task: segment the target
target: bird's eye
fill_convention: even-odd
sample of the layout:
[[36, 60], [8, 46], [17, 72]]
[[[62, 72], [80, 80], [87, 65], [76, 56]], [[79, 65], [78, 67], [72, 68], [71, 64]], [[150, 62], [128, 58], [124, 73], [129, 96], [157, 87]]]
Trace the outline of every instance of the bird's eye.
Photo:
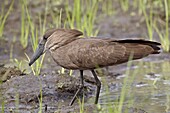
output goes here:
[[44, 34], [43, 39], [46, 40], [47, 40], [47, 38]]

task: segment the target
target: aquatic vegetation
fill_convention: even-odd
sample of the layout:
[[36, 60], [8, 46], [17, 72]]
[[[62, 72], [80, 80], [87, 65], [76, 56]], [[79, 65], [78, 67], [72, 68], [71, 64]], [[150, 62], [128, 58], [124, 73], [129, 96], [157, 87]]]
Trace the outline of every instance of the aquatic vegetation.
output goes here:
[[99, 5], [102, 4], [102, 9], [103, 13], [108, 15], [111, 16], [115, 13], [116, 10], [114, 9], [113, 5], [114, 1], [112, 0], [101, 0], [99, 4]]
[[122, 8], [122, 10], [126, 12], [127, 10], [128, 12], [129, 6], [129, 0], [119, 0], [121, 8]]
[[[96, 36], [98, 34], [99, 30], [100, 29], [94, 30], [94, 24], [96, 17], [96, 16], [98, 9], [98, 1], [96, 0], [91, 1], [91, 0], [82, 1], [80, 0], [74, 0], [74, 3], [72, 8], [70, 5], [69, 0], [67, 0], [66, 5], [64, 10], [66, 11], [67, 20], [64, 21], [64, 27], [75, 28], [81, 30], [87, 36]], [[60, 14], [58, 19], [57, 17], [55, 23], [58, 23], [56, 28], [61, 27], [61, 20], [62, 10], [60, 10]], [[60, 71], [59, 69], [59, 73], [63, 74], [65, 73], [65, 69], [63, 67]], [[69, 75], [72, 75], [73, 71], [74, 70], [70, 70], [69, 73]], [[87, 7], [83, 4], [85, 4], [89, 7]], [[70, 11], [72, 11], [71, 13], [70, 15]], [[65, 25], [69, 24], [68, 25], [68, 26]]]
[[[38, 29], [33, 22], [31, 18], [31, 14], [30, 16], [27, 6], [26, 8], [26, 12], [28, 21], [30, 27], [31, 37], [30, 35], [31, 39], [31, 43], [33, 51], [35, 52], [37, 47], [38, 47], [39, 40], [37, 39], [39, 39], [38, 36]], [[36, 61], [35, 65], [31, 66], [31, 68], [33, 72], [34, 75], [39, 75], [40, 73], [40, 72], [43, 62], [45, 55], [44, 53], [41, 58]], [[43, 23], [43, 27], [39, 29], [41, 29], [43, 35], [43, 32], [45, 32], [46, 15], [47, 14], [46, 11], [48, 10], [45, 10], [45, 17]], [[42, 26], [41, 19], [39, 20], [40, 24], [40, 27]], [[26, 53], [26, 56], [29, 62], [30, 59]]]
[[20, 38], [21, 46], [22, 44], [23, 48], [26, 48], [28, 44], [28, 40], [29, 30], [28, 18], [27, 20], [26, 15], [27, 1], [25, 0], [20, 0], [21, 10], [21, 34]]
[[14, 43], [16, 42], [16, 37], [14, 35], [12, 42], [13, 44], [11, 44], [10, 51], [10, 61], [13, 61], [13, 55]]
[[[132, 66], [132, 62], [130, 60], [131, 60], [133, 56], [130, 56], [129, 60], [129, 62], [127, 64], [127, 69], [125, 73], [126, 76], [123, 79], [122, 87], [120, 93], [120, 97], [119, 95], [115, 101], [114, 99], [114, 102], [109, 101], [109, 98], [111, 97], [106, 98], [107, 102], [108, 103], [102, 103], [97, 106], [97, 111], [98, 109], [99, 113], [107, 112], [108, 113], [122, 113], [122, 109], [125, 113], [128, 112], [130, 107], [133, 107], [134, 97], [132, 90], [131, 92], [132, 88], [131, 87], [133, 83], [135, 78], [139, 72], [139, 69], [137, 69], [133, 71], [132, 71], [130, 67]], [[103, 82], [104, 86], [104, 87], [106, 90], [106, 95], [111, 95], [111, 92], [108, 87], [108, 84], [105, 79]], [[128, 101], [126, 101], [126, 100], [126, 98], [132, 99]], [[140, 63], [137, 65], [141, 65], [141, 61]], [[126, 102], [126, 106], [124, 103]], [[129, 94], [130, 91], [130, 96]]]
[[39, 105], [39, 109], [38, 113], [43, 113], [42, 109], [43, 105], [43, 98], [42, 85], [40, 78], [39, 77], [40, 85], [39, 83], [40, 87], [40, 92], [39, 90], [40, 93], [38, 99]]
[[18, 65], [16, 67], [23, 72], [24, 70], [22, 68], [23, 64], [22, 66], [23, 62], [22, 59], [20, 62], [18, 59], [14, 59], [14, 62]]
[[[138, 70], [136, 70], [131, 76], [130, 74], [130, 68], [128, 67], [131, 67], [132, 63], [132, 62], [128, 62], [127, 67], [128, 68], [129, 68], [128, 70], [127, 68], [126, 75], [128, 75], [124, 78], [123, 82], [123, 86], [122, 86], [120, 98], [118, 102], [119, 103], [118, 106], [118, 110], [117, 108], [118, 112], [119, 113], [121, 113], [123, 108], [123, 105], [125, 104], [123, 104], [125, 100], [125, 98], [128, 94], [129, 91], [130, 93], [131, 84], [133, 83], [134, 79], [138, 72]], [[133, 54], [131, 54], [130, 58], [129, 56], [129, 61], [132, 59], [133, 59]], [[134, 96], [132, 95], [134, 94], [130, 95], [130, 96]]]
[[4, 10], [4, 6], [5, 5], [1, 6], [0, 21], [0, 38], [2, 38], [3, 33], [5, 24], [7, 19], [9, 15], [12, 10], [14, 2], [14, 0], [12, 0], [12, 1], [9, 8], [5, 14]]
[[[56, 14], [52, 11], [50, 11], [51, 16], [53, 21], [53, 24], [51, 25], [53, 29], [53, 27], [56, 28], [62, 28], [62, 15], [63, 9], [61, 8], [59, 13], [60, 14], [56, 16]], [[65, 29], [65, 22], [63, 26], [64, 26]]]
[[16, 92], [15, 99], [15, 108], [14, 112], [19, 112], [19, 94], [20, 93]]
[[[68, 0], [63, 2], [62, 0], [52, 1], [51, 0], [30, 2], [26, 0], [20, 0], [18, 4], [14, 4], [15, 0], [9, 0], [12, 2], [6, 1], [1, 5], [0, 20], [0, 38], [3, 38], [4, 30], [11, 29], [5, 32], [9, 33], [5, 40], [9, 40], [9, 46], [0, 48], [0, 50], [5, 50], [1, 54], [7, 58], [10, 58], [13, 64], [21, 71], [30, 71], [30, 67], [27, 66], [30, 58], [28, 55], [35, 51], [38, 45], [39, 39], [45, 32], [47, 28], [71, 28], [78, 29], [83, 32], [85, 36], [97, 36], [100, 29], [101, 31], [101, 36], [103, 32], [101, 29], [106, 29], [106, 37], [116, 37], [115, 32], [119, 32], [120, 28], [120, 34], [117, 34], [122, 38], [128, 38], [125, 36], [143, 36], [151, 40], [160, 40], [163, 50], [168, 55], [165, 57], [160, 55], [148, 58], [135, 62], [129, 62], [127, 68], [120, 72], [123, 77], [114, 81], [109, 82], [106, 80], [117, 76], [108, 76], [104, 78], [103, 75], [100, 75], [103, 85], [101, 97], [104, 95], [106, 97], [100, 99], [100, 103], [96, 105], [97, 109], [94, 107], [92, 111], [101, 113], [105, 112], [110, 113], [115, 113], [128, 112], [130, 107], [136, 107], [143, 109], [147, 112], [153, 112], [157, 108], [157, 112], [170, 112], [169, 80], [169, 73], [170, 64], [167, 58], [170, 50], [169, 32], [170, 0], [153, 0], [149, 1], [145, 0], [103, 0]], [[40, 81], [40, 86], [36, 100], [39, 113], [44, 112], [44, 102], [46, 101], [46, 97], [44, 95], [43, 82]], [[22, 94], [21, 95], [16, 91], [12, 96], [14, 101], [13, 108], [9, 108], [11, 112], [22, 112], [20, 106]], [[41, 69], [43, 66], [44, 54], [31, 68], [34, 75], [40, 75]], [[1, 112], [6, 112], [7, 106], [8, 103], [4, 97], [4, 93], [0, 89]], [[84, 96], [82, 100], [78, 99], [79, 112], [85, 112], [87, 107], [86, 105], [91, 104], [91, 98], [89, 104], [84, 103]], [[69, 76], [73, 74], [73, 70], [67, 71], [63, 68], [59, 71], [60, 67], [56, 67], [51, 73], [64, 74], [69, 72]], [[136, 32], [138, 30], [132, 30], [134, 34], [131, 34], [129, 27], [134, 27], [138, 23], [138, 28], [142, 29], [140, 33]], [[17, 31], [8, 25], [13, 22], [17, 22]], [[111, 88], [115, 81], [121, 85], [113, 87], [117, 90], [113, 93]], [[13, 7], [17, 10], [13, 13], [20, 16], [9, 18], [8, 22], [8, 17], [12, 15]], [[63, 104], [69, 104], [61, 102], [59, 108], [57, 104], [56, 109], [59, 113], [62, 108]], [[124, 23], [117, 23], [117, 16], [122, 22], [130, 22], [130, 25], [126, 26]], [[16, 52], [17, 44], [19, 44], [19, 50], [24, 47], [23, 52]], [[22, 60], [24, 51], [28, 61]], [[102, 21], [107, 23], [100, 23], [103, 17], [109, 19]], [[116, 23], [115, 25], [107, 25], [112, 22]], [[49, 59], [47, 61], [47, 65], [51, 65]], [[123, 29], [127, 27], [127, 32]], [[3, 85], [2, 81], [0, 81], [0, 85]], [[51, 106], [49, 105], [47, 113]], [[22, 47], [20, 48], [20, 43]], [[147, 59], [152, 59], [151, 61]], [[163, 60], [159, 62], [158, 60]], [[148, 109], [148, 104], [150, 105]], [[132, 14], [134, 14], [132, 18]], [[99, 72], [99, 74], [103, 72]], [[43, 77], [45, 77], [44, 73]], [[47, 109], [46, 105], [45, 109]]]
[[[168, 1], [166, 0], [162, 1], [156, 1], [157, 3], [154, 2], [140, 1], [140, 5], [139, 9], [142, 9], [143, 14], [145, 18], [148, 34], [148, 36], [150, 40], [154, 40], [153, 37], [154, 30], [156, 31], [160, 39], [162, 46], [162, 47], [165, 52], [169, 52], [170, 43], [169, 38], [169, 10], [168, 10], [170, 6], [168, 5]], [[160, 22], [160, 17], [154, 16], [155, 9], [154, 11], [154, 9], [155, 7], [160, 9], [164, 8], [165, 16], [165, 25], [164, 24], [162, 25], [163, 24], [157, 21], [159, 20]], [[160, 26], [164, 26], [166, 27], [162, 29], [160, 29]], [[147, 15], [147, 10], [150, 13], [148, 14]], [[150, 6], [149, 7], [149, 8], [146, 7]], [[166, 7], [161, 7], [164, 6]], [[164, 30], [166, 31], [163, 31]]]
[[[81, 31], [87, 36], [96, 36], [99, 30], [94, 30], [94, 24], [96, 17], [96, 16], [98, 9], [98, 1], [96, 0], [91, 1], [91, 0], [82, 1], [80, 0], [74, 0], [74, 4], [72, 8], [71, 6], [70, 8], [69, 3], [70, 5], [69, 0], [67, 0], [66, 9], [65, 8], [68, 21], [67, 23], [69, 24], [69, 28], [75, 28]], [[72, 12], [70, 15], [70, 10], [72, 10]], [[87, 4], [88, 7], [86, 7]], [[86, 5], [84, 5], [85, 3]]]
[[141, 5], [143, 14], [144, 14], [145, 19], [148, 32], [149, 38], [151, 40], [153, 40], [153, 22], [154, 24], [153, 15], [153, 6], [151, 5], [149, 12], [149, 16], [146, 12], [146, 10], [147, 10], [145, 1], [144, 0], [140, 3], [143, 3]]
[[164, 0], [165, 10], [165, 17], [166, 15], [165, 22], [165, 32], [161, 32], [156, 25], [154, 27], [159, 36], [162, 46], [162, 47], [165, 52], [169, 52], [170, 51], [170, 47], [169, 32], [169, 13], [170, 11], [168, 10], [169, 8], [167, 7], [170, 7], [170, 6], [168, 6], [167, 0]]
[[[6, 99], [2, 98], [2, 96], [3, 95], [0, 90], [0, 95], [1, 107], [0, 105], [1, 109], [1, 113], [5, 113], [5, 100]], [[1, 82], [0, 80], [0, 84], [1, 86]]]
[[84, 113], [84, 94], [81, 101], [81, 99], [78, 99], [79, 107], [80, 110], [79, 113]]

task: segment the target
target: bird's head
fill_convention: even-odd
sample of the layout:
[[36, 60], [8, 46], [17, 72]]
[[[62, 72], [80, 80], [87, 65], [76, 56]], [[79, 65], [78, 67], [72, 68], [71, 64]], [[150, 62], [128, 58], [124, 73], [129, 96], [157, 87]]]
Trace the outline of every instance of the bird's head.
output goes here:
[[30, 60], [29, 65], [30, 66], [44, 53], [48, 50], [51, 51], [53, 51], [62, 46], [78, 38], [78, 36], [84, 35], [83, 34], [83, 33], [77, 30], [73, 29], [50, 29], [48, 30], [47, 30], [45, 34], [44, 34], [42, 39], [40, 40], [37, 48], [35, 52]]

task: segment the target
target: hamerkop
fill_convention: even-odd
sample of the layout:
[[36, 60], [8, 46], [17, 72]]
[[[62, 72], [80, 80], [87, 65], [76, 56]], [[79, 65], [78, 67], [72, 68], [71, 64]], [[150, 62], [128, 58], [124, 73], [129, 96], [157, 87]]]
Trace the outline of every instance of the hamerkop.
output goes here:
[[80, 76], [81, 84], [79, 88], [70, 103], [71, 106], [73, 104], [78, 93], [82, 90], [84, 86], [83, 79], [83, 71], [86, 70], [90, 70], [92, 73], [96, 82], [97, 87], [97, 91], [95, 100], [95, 104], [99, 103], [98, 102], [99, 95], [101, 86], [101, 83], [97, 76], [97, 75], [94, 70], [95, 68], [109, 66], [118, 64], [123, 63], [128, 61], [129, 57], [133, 54], [133, 59], [131, 60], [139, 59], [147, 56], [150, 54], [158, 54], [160, 49], [159, 47], [161, 44], [157, 42], [143, 40], [141, 39], [130, 39], [122, 40], [104, 39], [100, 39], [92, 37], [90, 38], [84, 38], [78, 37], [84, 34], [80, 31], [73, 29], [51, 29], [46, 32], [41, 40], [40, 39], [39, 45], [36, 51], [31, 59], [28, 65], [32, 65], [41, 55], [47, 51], [50, 51], [52, 57], [57, 64], [67, 69], [78, 70], [80, 70]]

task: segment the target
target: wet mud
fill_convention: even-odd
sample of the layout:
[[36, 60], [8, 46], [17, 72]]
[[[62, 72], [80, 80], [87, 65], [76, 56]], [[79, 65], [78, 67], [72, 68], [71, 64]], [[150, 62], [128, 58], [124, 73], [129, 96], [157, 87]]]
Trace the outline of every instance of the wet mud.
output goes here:
[[[5, 40], [0, 40], [0, 106], [1, 111], [4, 105], [5, 106], [4, 113], [14, 112], [33, 113], [37, 113], [42, 105], [42, 113], [52, 113], [54, 112], [61, 113], [80, 112], [80, 104], [77, 99], [73, 105], [74, 106], [69, 106], [70, 102], [80, 85], [79, 75], [79, 71], [74, 71], [72, 76], [68, 75], [66, 70], [66, 74], [59, 74], [57, 70], [61, 69], [52, 59], [48, 53], [47, 53], [40, 76], [36, 76], [31, 72], [31, 68], [28, 66], [27, 62], [24, 62], [24, 70], [21, 70], [16, 67], [16, 63], [10, 61], [11, 57], [11, 53], [14, 60], [16, 58], [21, 60], [25, 60], [26, 58], [24, 53], [27, 53], [30, 57], [33, 53], [31, 46], [30, 40], [27, 48], [23, 49], [19, 41], [20, 31], [20, 11], [19, 7], [15, 1], [14, 6], [15, 10], [7, 20], [5, 27], [4, 34]], [[170, 74], [168, 70], [164, 72], [161, 70], [168, 66], [167, 63], [170, 63], [170, 53], [162, 53], [157, 55], [151, 55], [143, 59], [139, 60], [133, 61], [132, 66], [128, 68], [130, 68], [133, 72], [136, 68], [144, 72], [138, 72], [132, 84], [133, 93], [134, 97], [134, 107], [128, 107], [127, 105], [123, 105], [128, 109], [129, 113], [156, 113], [165, 112], [166, 102], [167, 98], [166, 97], [170, 91], [170, 79], [167, 79]], [[132, 10], [126, 13], [122, 13], [119, 9], [118, 12], [112, 16], [104, 16], [101, 20], [101, 18], [96, 22], [96, 26], [100, 29], [99, 33], [99, 37], [104, 37], [116, 39], [133, 38], [145, 38], [147, 34], [146, 23], [145, 25], [144, 17], [139, 16], [136, 12]], [[109, 102], [116, 103], [115, 101], [120, 95], [121, 90], [123, 83], [123, 81], [126, 76], [127, 67], [127, 63], [113, 66], [100, 70], [99, 77], [102, 83], [102, 90], [100, 96], [99, 103], [102, 105], [107, 105]], [[84, 91], [84, 95], [80, 94], [79, 97], [83, 99], [84, 97], [84, 112], [102, 112], [100, 108], [94, 104], [95, 94], [96, 88], [94, 79], [92, 75], [89, 71], [85, 71], [84, 80], [85, 84]], [[31, 11], [34, 16], [38, 14], [38, 12], [42, 10], [45, 4], [44, 2], [31, 2], [30, 8], [32, 7]], [[158, 35], [154, 33], [154, 39], [159, 41]], [[64, 6], [55, 4], [51, 7], [62, 7]], [[154, 80], [158, 81], [155, 86], [152, 84]], [[126, 97], [125, 103], [132, 98]], [[50, 23], [53, 19], [49, 18], [46, 20]], [[106, 93], [107, 87], [111, 94]], [[142, 63], [142, 67], [139, 67], [138, 63]], [[15, 42], [13, 39], [14, 35], [16, 38]], [[29, 70], [29, 73], [24, 71], [25, 70]], [[146, 70], [152, 68], [152, 71]], [[0, 0], [0, 4], [4, 1]], [[153, 64], [155, 67], [151, 68]], [[134, 15], [130, 15], [131, 12]], [[49, 13], [46, 15], [50, 15]]]

